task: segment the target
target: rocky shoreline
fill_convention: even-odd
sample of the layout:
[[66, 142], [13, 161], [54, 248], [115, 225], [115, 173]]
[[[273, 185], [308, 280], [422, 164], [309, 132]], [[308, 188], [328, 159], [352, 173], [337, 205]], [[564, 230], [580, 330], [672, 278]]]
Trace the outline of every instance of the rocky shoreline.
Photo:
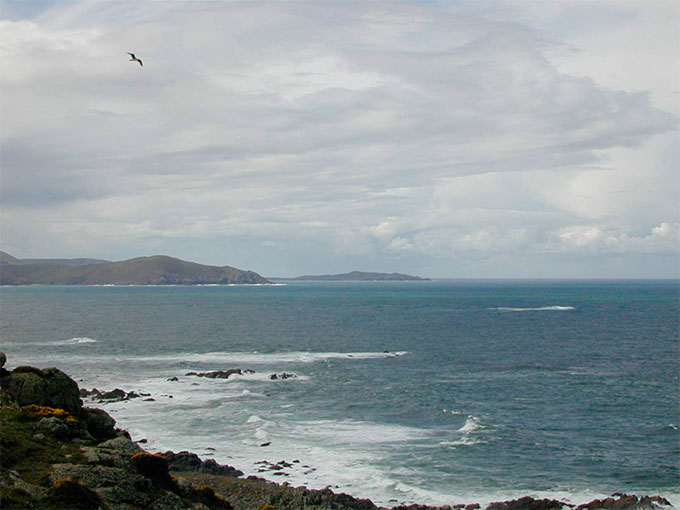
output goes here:
[[[115, 427], [115, 420], [103, 410], [84, 406], [81, 397], [86, 396], [100, 402], [152, 397], [118, 389], [110, 391], [81, 390], [76, 382], [57, 368], [16, 367], [11, 371], [4, 369], [6, 357], [0, 352], [0, 509], [161, 510], [189, 509], [202, 510], [353, 510], [387, 510], [368, 500], [334, 492], [329, 488], [317, 490], [291, 486], [286, 482], [279, 484], [252, 475], [245, 478], [242, 472], [230, 466], [221, 465], [212, 459], [204, 460], [194, 453], [168, 451], [161, 454], [147, 452], [125, 431]], [[646, 510], [672, 508], [664, 497], [615, 494], [610, 497], [577, 506], [556, 500], [527, 498], [488, 504], [484, 510], [557, 510], [570, 508], [574, 510]], [[478, 503], [436, 507], [423, 505], [395, 506], [391, 510], [482, 510]], [[282, 473], [300, 461], [263, 462], [257, 472]], [[189, 375], [223, 378], [242, 371], [231, 371]], [[283, 378], [295, 375], [283, 373], [272, 377]]]

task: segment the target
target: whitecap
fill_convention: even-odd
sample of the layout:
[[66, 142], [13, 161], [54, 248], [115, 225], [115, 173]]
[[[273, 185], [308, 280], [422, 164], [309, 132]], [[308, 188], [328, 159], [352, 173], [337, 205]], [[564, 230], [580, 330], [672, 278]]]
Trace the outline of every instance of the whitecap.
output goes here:
[[198, 363], [251, 364], [292, 363], [311, 363], [335, 359], [358, 360], [394, 358], [406, 355], [409, 351], [357, 352], [324, 352], [302, 351], [273, 352], [243, 351], [217, 351], [204, 353], [190, 353], [186, 352], [148, 356], [123, 356], [119, 355], [111, 356], [104, 355], [96, 358], [90, 356], [85, 359], [90, 362], [99, 361], [112, 358], [118, 361], [143, 362], [156, 362], [160, 361], [179, 364], [183, 367], [188, 367]]
[[458, 431], [467, 434], [469, 434], [473, 432], [484, 428], [480, 420], [476, 416], [468, 415], [465, 423]]
[[76, 337], [65, 340], [54, 342], [50, 345], [76, 345], [81, 344], [96, 343], [97, 340], [87, 337]]
[[533, 307], [501, 307], [487, 308], [490, 310], [513, 312], [536, 311], [574, 311], [576, 307], [570, 306], [551, 305], [553, 306]]

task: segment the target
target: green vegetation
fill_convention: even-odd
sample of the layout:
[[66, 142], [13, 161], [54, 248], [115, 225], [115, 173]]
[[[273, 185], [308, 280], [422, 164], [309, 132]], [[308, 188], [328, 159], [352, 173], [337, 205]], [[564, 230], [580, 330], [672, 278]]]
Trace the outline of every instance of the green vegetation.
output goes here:
[[165, 256], [141, 257], [119, 262], [92, 263], [81, 265], [50, 263], [38, 263], [12, 262], [13, 257], [4, 253], [5, 257], [0, 268], [0, 284], [5, 285], [43, 284], [82, 285], [159, 285], [182, 284], [257, 284], [270, 283], [256, 272], [240, 270], [229, 266], [220, 267], [203, 265]]
[[[0, 409], [0, 455], [2, 471], [2, 477], [6, 476], [8, 470], [16, 471], [25, 482], [41, 485], [50, 471], [50, 465], [67, 461], [72, 462], [84, 462], [82, 454], [78, 445], [73, 443], [59, 441], [54, 437], [39, 430], [36, 425], [42, 415], [34, 412], [33, 408], [39, 406], [27, 406], [32, 409], [18, 409], [6, 408]], [[60, 412], [70, 416], [66, 411], [59, 409], [52, 409], [54, 416]]]

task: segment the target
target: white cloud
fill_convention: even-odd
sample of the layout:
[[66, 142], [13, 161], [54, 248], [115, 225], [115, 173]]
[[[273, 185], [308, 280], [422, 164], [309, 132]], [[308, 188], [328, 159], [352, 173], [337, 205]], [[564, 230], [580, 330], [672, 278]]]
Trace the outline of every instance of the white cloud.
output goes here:
[[610, 252], [619, 253], [633, 252], [654, 253], [665, 252], [676, 253], [680, 247], [680, 224], [676, 223], [671, 224], [664, 222], [658, 226], [654, 227], [648, 235], [635, 236], [614, 227], [588, 226], [571, 226], [560, 230], [557, 234], [557, 244], [556, 249], [568, 251], [585, 251], [593, 253], [606, 253]]
[[[299, 252], [285, 272], [306, 272], [310, 253], [337, 267], [363, 260], [384, 265], [417, 261], [419, 267], [446, 267], [462, 257], [499, 257], [577, 253], [677, 253], [678, 189], [677, 112], [667, 99], [678, 84], [672, 74], [651, 71], [647, 77], [622, 65], [619, 77], [596, 71], [595, 64], [611, 56], [620, 63], [629, 58], [596, 33], [603, 30], [630, 49], [640, 39], [655, 65], [676, 63], [679, 49], [649, 31], [656, 22], [662, 35], [678, 23], [664, 18], [668, 4], [642, 9], [638, 3], [605, 8], [628, 28], [625, 33], [605, 21], [593, 22], [574, 4], [508, 4], [492, 10], [483, 7], [410, 3], [366, 3], [343, 8], [327, 3], [144, 3], [76, 2], [55, 6], [32, 20], [0, 21], [3, 111], [1, 136], [3, 247], [19, 256], [96, 254], [97, 245], [120, 258], [161, 246], [176, 256], [195, 257], [185, 240], [218, 246], [251, 245], [262, 261], [270, 250]], [[127, 61], [126, 51], [134, 51], [145, 61], [144, 69]], [[227, 259], [202, 261], [234, 264], [228, 251], [219, 253]]]

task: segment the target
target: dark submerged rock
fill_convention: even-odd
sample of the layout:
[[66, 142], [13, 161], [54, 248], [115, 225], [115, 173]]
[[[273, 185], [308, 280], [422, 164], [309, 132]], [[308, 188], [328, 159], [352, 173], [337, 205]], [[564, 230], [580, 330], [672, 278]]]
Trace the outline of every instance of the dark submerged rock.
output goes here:
[[297, 376], [296, 374], [283, 372], [283, 373], [279, 375], [275, 373], [270, 375], [269, 378], [271, 380], [283, 379], [296, 378]]
[[189, 376], [194, 376], [210, 378], [215, 379], [228, 379], [232, 375], [236, 374], [241, 375], [244, 373], [254, 373], [251, 371], [247, 370], [244, 372], [239, 368], [234, 369], [224, 370], [220, 370], [209, 372], [204, 372], [200, 373], [194, 372], [189, 372], [184, 375]]

